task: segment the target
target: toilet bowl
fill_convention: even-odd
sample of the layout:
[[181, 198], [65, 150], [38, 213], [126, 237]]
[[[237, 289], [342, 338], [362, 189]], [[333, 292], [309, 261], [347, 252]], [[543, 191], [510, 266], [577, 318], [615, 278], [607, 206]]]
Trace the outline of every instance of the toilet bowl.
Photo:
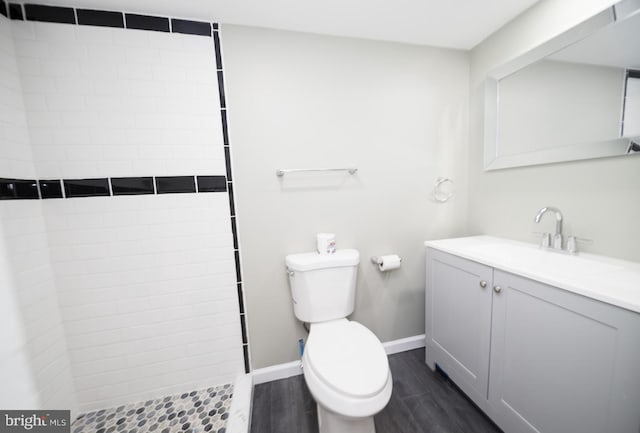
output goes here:
[[369, 329], [355, 321], [349, 321], [346, 317], [353, 313], [354, 309], [357, 267], [359, 263], [359, 251], [351, 249], [337, 250], [332, 254], [304, 253], [288, 255], [285, 260], [290, 283], [294, 313], [299, 320], [310, 324], [310, 330], [302, 359], [305, 382], [317, 404], [319, 433], [375, 433], [374, 415], [382, 410], [389, 401], [392, 390], [392, 380], [386, 353], [379, 340]]
[[304, 378], [311, 393], [318, 405], [318, 413], [320, 433], [375, 433], [373, 416], [384, 408], [390, 399], [392, 388], [392, 379], [385, 350], [376, 336], [360, 323], [343, 319], [312, 324], [303, 356]]

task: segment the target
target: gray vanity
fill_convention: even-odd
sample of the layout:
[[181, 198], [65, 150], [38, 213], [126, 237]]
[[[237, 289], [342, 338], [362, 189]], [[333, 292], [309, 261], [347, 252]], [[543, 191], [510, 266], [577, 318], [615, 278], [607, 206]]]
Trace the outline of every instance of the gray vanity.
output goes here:
[[434, 370], [437, 364], [505, 433], [535, 432], [557, 433], [638, 433], [640, 429], [640, 264], [586, 254], [570, 255], [542, 249], [534, 245], [485, 236], [426, 241], [426, 363]]

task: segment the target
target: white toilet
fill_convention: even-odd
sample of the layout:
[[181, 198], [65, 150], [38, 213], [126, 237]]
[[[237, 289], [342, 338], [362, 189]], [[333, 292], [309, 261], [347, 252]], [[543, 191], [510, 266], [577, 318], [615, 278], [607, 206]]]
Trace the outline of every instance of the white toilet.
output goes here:
[[331, 254], [305, 253], [286, 256], [286, 262], [292, 294], [295, 315], [299, 320], [310, 323], [310, 331], [302, 358], [305, 381], [318, 406], [319, 433], [375, 433], [373, 416], [384, 408], [390, 399], [392, 390], [392, 379], [385, 351], [377, 337], [363, 325], [345, 318], [354, 311], [356, 278], [359, 255], [357, 250], [345, 249]]

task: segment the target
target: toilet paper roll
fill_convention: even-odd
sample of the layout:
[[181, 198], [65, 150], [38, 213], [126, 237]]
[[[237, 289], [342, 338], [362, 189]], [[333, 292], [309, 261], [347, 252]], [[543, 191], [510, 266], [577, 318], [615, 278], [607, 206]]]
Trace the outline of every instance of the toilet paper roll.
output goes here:
[[331, 254], [335, 253], [336, 249], [336, 245], [335, 234], [331, 233], [318, 233], [316, 237], [317, 237], [317, 250], [319, 254]]
[[378, 267], [381, 272], [384, 272], [400, 268], [401, 264], [401, 258], [397, 255], [388, 255], [380, 256], [378, 260]]

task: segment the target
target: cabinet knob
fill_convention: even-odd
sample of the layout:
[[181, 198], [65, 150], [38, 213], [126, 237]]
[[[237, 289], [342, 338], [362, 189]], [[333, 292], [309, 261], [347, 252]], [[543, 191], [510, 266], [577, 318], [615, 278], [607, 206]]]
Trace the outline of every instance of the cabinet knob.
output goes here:
[[494, 292], [496, 293], [500, 293], [502, 289], [500, 286], [497, 285], [493, 287]]
[[487, 282], [483, 280], [481, 280], [479, 284], [480, 284], [480, 287], [484, 289], [485, 288], [487, 287]]

